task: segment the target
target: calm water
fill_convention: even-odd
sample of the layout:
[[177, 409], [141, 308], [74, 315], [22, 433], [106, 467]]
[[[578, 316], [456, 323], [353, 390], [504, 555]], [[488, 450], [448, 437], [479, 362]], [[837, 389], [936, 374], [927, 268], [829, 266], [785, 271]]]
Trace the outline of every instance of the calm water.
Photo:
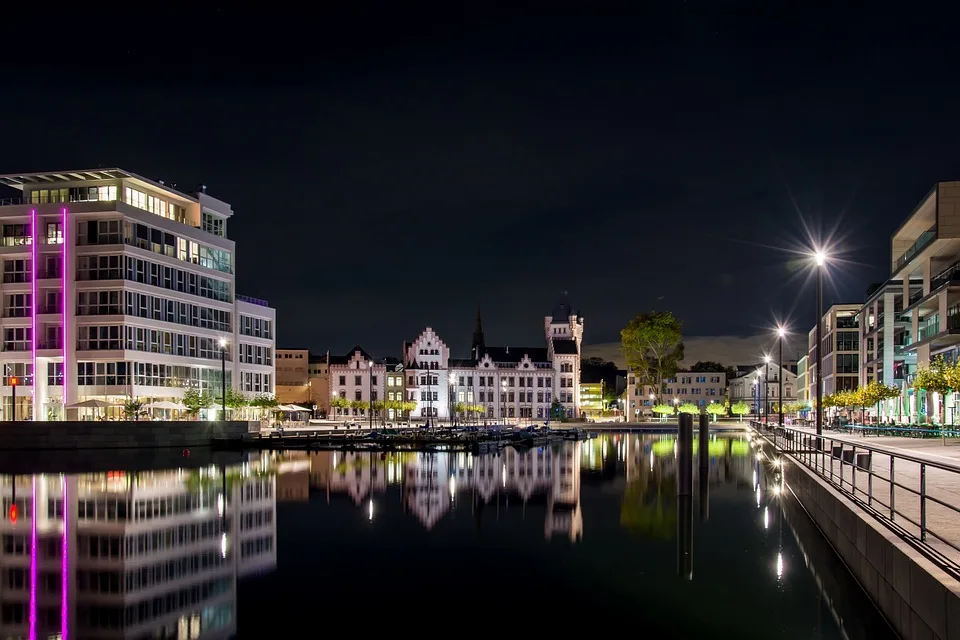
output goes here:
[[670, 436], [622, 434], [521, 452], [510, 448], [497, 455], [323, 452], [254, 455], [242, 466], [68, 475], [4, 476], [1, 481], [5, 515], [15, 503], [18, 518], [0, 523], [0, 638], [71, 638], [286, 638], [420, 628], [420, 633], [461, 635], [482, 624], [498, 635], [515, 630], [622, 629], [654, 637], [888, 638], [894, 636], [772, 472], [758, 464], [746, 440], [718, 438], [709, 444], [710, 469], [703, 483], [694, 460], [693, 500], [678, 500], [676, 445]]

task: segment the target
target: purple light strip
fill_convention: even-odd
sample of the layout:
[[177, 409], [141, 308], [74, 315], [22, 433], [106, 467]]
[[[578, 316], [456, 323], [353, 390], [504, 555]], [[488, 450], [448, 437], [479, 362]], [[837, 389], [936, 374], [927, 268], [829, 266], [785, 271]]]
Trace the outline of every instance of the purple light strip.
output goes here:
[[37, 585], [38, 577], [37, 556], [38, 552], [37, 529], [37, 476], [34, 475], [32, 481], [31, 537], [30, 558], [30, 590], [29, 613], [29, 640], [37, 640]]
[[69, 511], [68, 506], [67, 475], [61, 476], [62, 490], [62, 495], [63, 533], [61, 555], [62, 559], [61, 576], [62, 581], [61, 588], [61, 640], [67, 640], [68, 634], [68, 617], [69, 613], [68, 604], [68, 517]]
[[63, 351], [62, 376], [62, 402], [64, 414], [63, 417], [65, 420], [65, 412], [67, 404], [67, 361], [67, 351], [68, 347], [67, 340], [67, 318], [68, 314], [67, 309], [68, 301], [67, 290], [68, 256], [67, 249], [69, 236], [67, 222], [67, 208], [63, 207], [62, 212], [62, 261], [61, 265], [62, 277], [62, 318], [61, 339]]
[[38, 302], [37, 297], [38, 249], [38, 238], [36, 209], [31, 209], [31, 220], [32, 246], [31, 250], [32, 262], [32, 285], [31, 322], [32, 336], [31, 341], [33, 374], [32, 385], [34, 411], [34, 420], [36, 420], [38, 414], [37, 405], [37, 386], [36, 382], [37, 378], [37, 306]]

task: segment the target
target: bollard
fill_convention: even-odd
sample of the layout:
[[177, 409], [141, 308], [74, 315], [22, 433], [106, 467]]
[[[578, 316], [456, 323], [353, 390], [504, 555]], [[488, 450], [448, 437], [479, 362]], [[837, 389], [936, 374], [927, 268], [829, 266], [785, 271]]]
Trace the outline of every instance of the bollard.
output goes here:
[[693, 416], [689, 414], [680, 414], [678, 428], [678, 495], [685, 496], [691, 496], [693, 475], [692, 458]]
[[677, 539], [678, 575], [682, 580], [693, 580], [693, 564], [692, 553], [693, 533], [692, 529], [693, 513], [692, 497], [688, 495], [679, 495], [678, 500]]
[[699, 416], [699, 464], [701, 468], [705, 468], [709, 466], [710, 457], [709, 456], [709, 415], [705, 414]]

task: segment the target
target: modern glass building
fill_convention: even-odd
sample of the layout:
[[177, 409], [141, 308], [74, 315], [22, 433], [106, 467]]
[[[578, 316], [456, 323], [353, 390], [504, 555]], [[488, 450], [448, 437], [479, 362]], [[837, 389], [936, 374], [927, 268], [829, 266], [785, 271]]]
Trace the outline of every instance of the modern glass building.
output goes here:
[[219, 393], [223, 369], [229, 387], [253, 394], [274, 392], [275, 311], [264, 301], [236, 295], [234, 242], [227, 237], [228, 223], [234, 212], [229, 204], [207, 195], [203, 186], [193, 196], [119, 168], [2, 175], [0, 183], [19, 191], [21, 196], [0, 200], [0, 257], [3, 263], [0, 367], [5, 418], [13, 418], [13, 385], [18, 386], [16, 418], [39, 420], [77, 418], [76, 404], [100, 399], [108, 413], [121, 411], [124, 399], [176, 402], [189, 387]]

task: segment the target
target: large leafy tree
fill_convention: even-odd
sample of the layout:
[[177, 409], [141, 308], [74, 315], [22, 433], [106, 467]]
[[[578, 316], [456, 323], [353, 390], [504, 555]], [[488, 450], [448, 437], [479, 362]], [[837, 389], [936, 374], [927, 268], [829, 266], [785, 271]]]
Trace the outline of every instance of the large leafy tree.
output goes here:
[[711, 361], [699, 361], [690, 367], [690, 371], [695, 372], [707, 372], [726, 373], [726, 367], [719, 362]]
[[670, 312], [654, 312], [637, 315], [621, 331], [621, 349], [629, 368], [637, 377], [639, 383], [653, 387], [656, 396], [661, 395], [664, 380], [672, 377], [677, 373], [680, 362], [683, 358], [682, 323]]

